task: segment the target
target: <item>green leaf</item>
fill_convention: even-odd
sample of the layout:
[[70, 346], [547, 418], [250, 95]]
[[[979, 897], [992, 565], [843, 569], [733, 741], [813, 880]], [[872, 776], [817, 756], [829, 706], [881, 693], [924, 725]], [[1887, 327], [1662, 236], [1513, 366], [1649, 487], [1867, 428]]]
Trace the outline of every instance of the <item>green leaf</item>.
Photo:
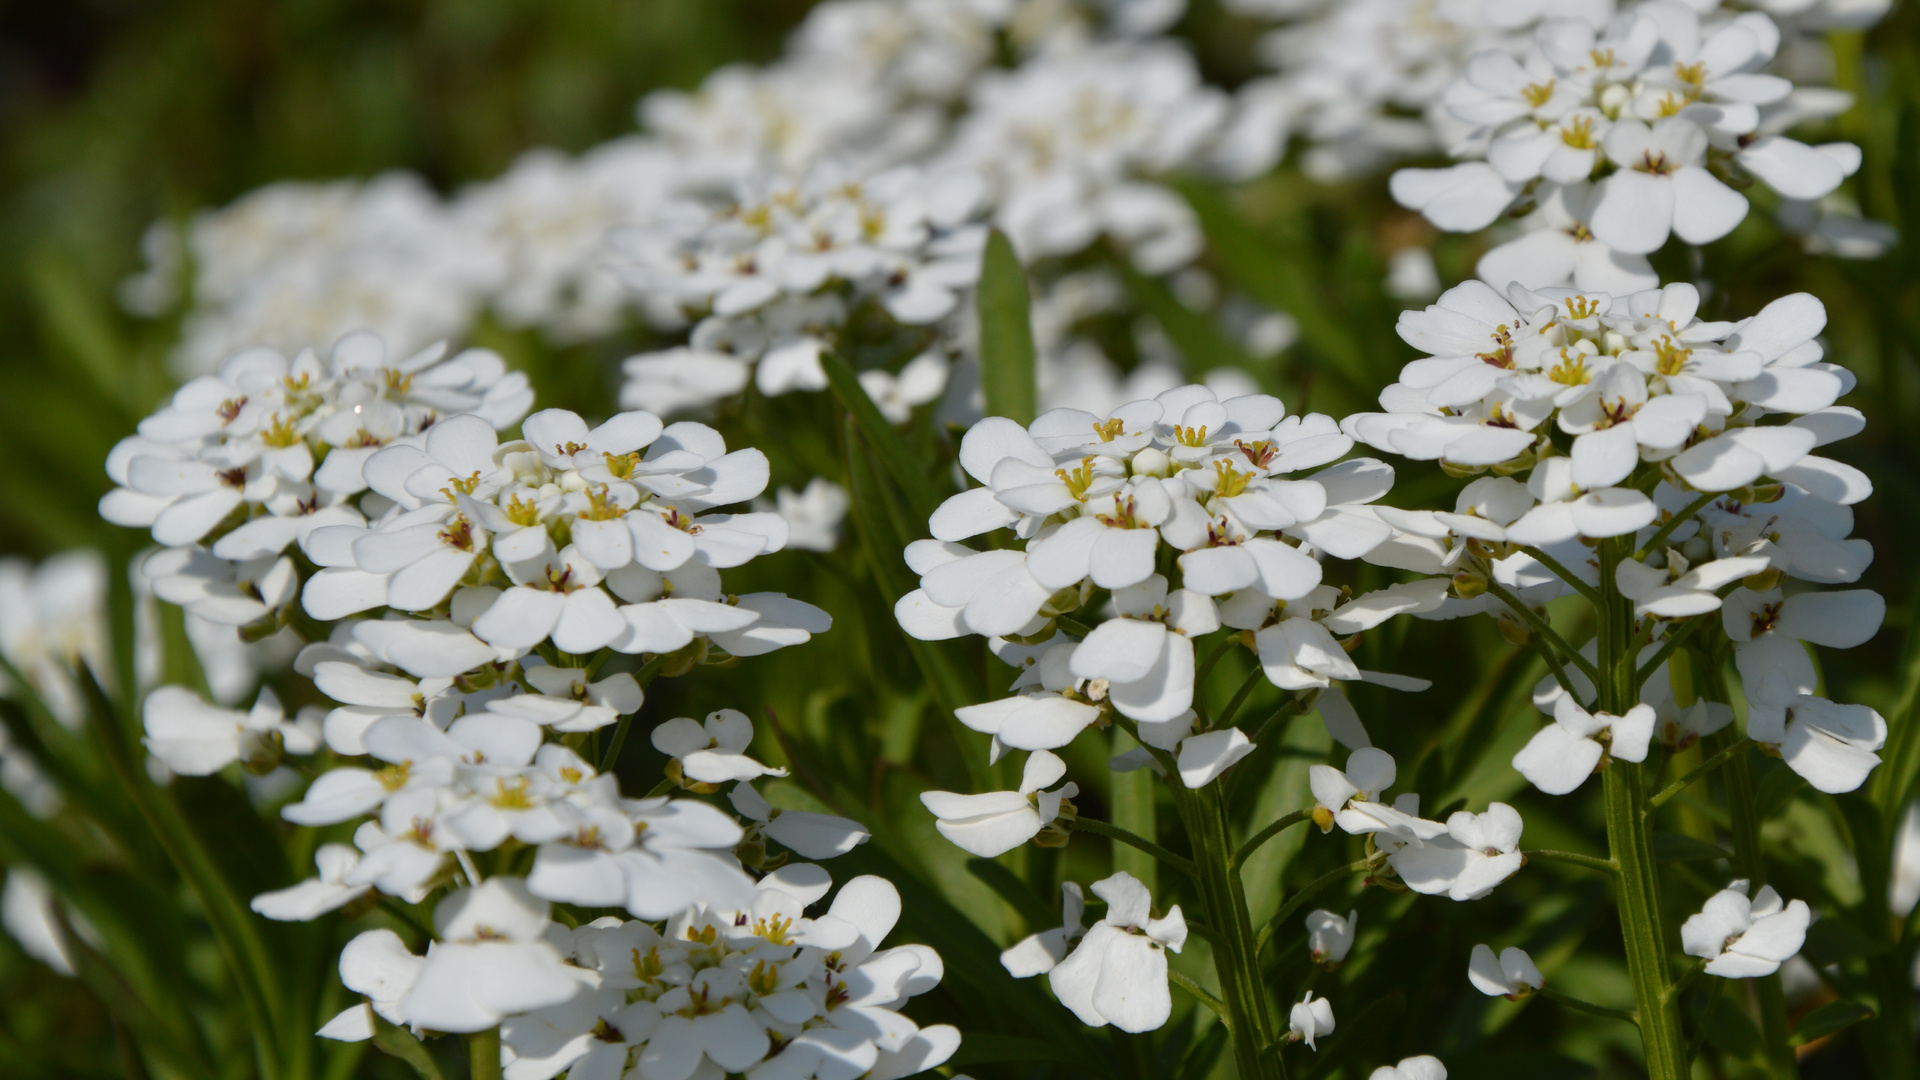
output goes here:
[[1006, 236], [996, 228], [991, 232], [984, 252], [978, 294], [981, 379], [988, 415], [1008, 417], [1023, 425], [1031, 423], [1037, 413], [1036, 354], [1030, 318], [1030, 291], [1026, 273]]
[[372, 1016], [374, 1029], [373, 1043], [384, 1052], [401, 1060], [411, 1067], [422, 1080], [446, 1080], [425, 1046], [408, 1031], [389, 1022], [376, 1011], [371, 1009], [371, 1002], [367, 1003]]
[[882, 416], [850, 367], [837, 356], [822, 355], [821, 362], [834, 394], [849, 415], [859, 435], [872, 449], [880, 465], [899, 488], [913, 516], [923, 524], [947, 492], [935, 488], [932, 465], [924, 456], [910, 449], [893, 426]]
[[1018, 911], [1026, 921], [1030, 930], [1044, 930], [1059, 924], [1061, 918], [1016, 875], [1006, 867], [989, 859], [971, 858], [966, 864], [969, 873], [992, 889]]
[[1874, 1010], [1858, 1002], [1841, 1000], [1828, 1003], [1803, 1017], [1792, 1034], [1791, 1042], [1792, 1046], [1800, 1046], [1834, 1034], [1860, 1022], [1870, 1019], [1875, 1015]]
[[1656, 862], [1667, 863], [1731, 859], [1730, 854], [1716, 845], [1685, 834], [1656, 832], [1652, 838]]

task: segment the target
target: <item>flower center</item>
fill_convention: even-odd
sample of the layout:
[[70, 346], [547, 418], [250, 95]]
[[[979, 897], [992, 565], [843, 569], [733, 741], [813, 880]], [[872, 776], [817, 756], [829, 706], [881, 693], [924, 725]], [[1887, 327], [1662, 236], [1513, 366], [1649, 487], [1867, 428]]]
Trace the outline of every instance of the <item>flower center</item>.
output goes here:
[[1550, 79], [1542, 83], [1532, 83], [1523, 88], [1521, 92], [1523, 98], [1534, 108], [1539, 108], [1545, 105], [1552, 98], [1556, 84], [1556, 80]]
[[1093, 425], [1094, 432], [1100, 436], [1102, 442], [1110, 442], [1124, 433], [1124, 422], [1121, 418], [1115, 417], [1102, 422], [1098, 422]]

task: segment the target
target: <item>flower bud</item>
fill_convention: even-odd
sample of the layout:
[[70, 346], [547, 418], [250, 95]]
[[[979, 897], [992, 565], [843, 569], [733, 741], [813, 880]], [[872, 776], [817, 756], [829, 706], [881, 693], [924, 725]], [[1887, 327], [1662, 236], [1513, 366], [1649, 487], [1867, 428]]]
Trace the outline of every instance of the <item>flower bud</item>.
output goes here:
[[1515, 620], [1506, 617], [1502, 617], [1496, 620], [1496, 624], [1502, 636], [1511, 643], [1517, 646], [1527, 646], [1531, 640], [1531, 633], [1529, 629]]
[[1130, 467], [1133, 474], [1139, 476], [1167, 477], [1172, 471], [1172, 461], [1166, 453], [1154, 447], [1149, 446], [1136, 453], [1131, 460]]
[[1462, 570], [1455, 573], [1452, 578], [1454, 592], [1460, 599], [1473, 599], [1485, 593], [1488, 589], [1489, 581], [1485, 575], [1473, 570]]
[[1764, 592], [1778, 587], [1784, 579], [1784, 574], [1776, 568], [1770, 567], [1747, 577], [1742, 582], [1743, 586], [1755, 592]]

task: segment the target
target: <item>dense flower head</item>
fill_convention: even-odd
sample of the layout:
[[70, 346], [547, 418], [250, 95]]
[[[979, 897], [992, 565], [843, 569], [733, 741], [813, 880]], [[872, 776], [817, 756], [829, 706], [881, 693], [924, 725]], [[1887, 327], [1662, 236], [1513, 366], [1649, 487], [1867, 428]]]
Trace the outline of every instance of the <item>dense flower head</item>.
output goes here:
[[[749, 372], [764, 395], [827, 387], [819, 356], [840, 348], [846, 325], [870, 305], [902, 327], [925, 327], [947, 318], [977, 277], [985, 227], [973, 222], [985, 195], [979, 178], [968, 171], [897, 168], [867, 175], [821, 165], [795, 182], [770, 173], [742, 183], [731, 201], [684, 201], [663, 209], [651, 225], [624, 230], [614, 237], [619, 270], [632, 289], [699, 319], [685, 348], [629, 359], [623, 400], [644, 408], [683, 408], [733, 394], [744, 387]], [[945, 383], [943, 363], [929, 393], [917, 392], [913, 405], [937, 396]]]
[[1493, 45], [1468, 58], [1439, 97], [1446, 116], [1460, 128], [1448, 149], [1456, 156], [1481, 159], [1443, 169], [1405, 169], [1393, 176], [1394, 197], [1445, 230], [1473, 231], [1486, 227], [1517, 202], [1554, 207], [1534, 231], [1488, 254], [1481, 274], [1497, 286], [1623, 288], [1652, 283], [1645, 258], [1673, 235], [1695, 245], [1722, 238], [1745, 218], [1749, 200], [1734, 189], [1757, 179], [1788, 200], [1813, 201], [1831, 193], [1860, 166], [1860, 149], [1848, 142], [1811, 146], [1784, 135], [1788, 128], [1844, 110], [1848, 97], [1801, 88], [1775, 71], [1783, 31], [1767, 13], [1651, 0], [1610, 15], [1603, 5], [1574, 17], [1549, 17], [1538, 23], [1523, 46]]

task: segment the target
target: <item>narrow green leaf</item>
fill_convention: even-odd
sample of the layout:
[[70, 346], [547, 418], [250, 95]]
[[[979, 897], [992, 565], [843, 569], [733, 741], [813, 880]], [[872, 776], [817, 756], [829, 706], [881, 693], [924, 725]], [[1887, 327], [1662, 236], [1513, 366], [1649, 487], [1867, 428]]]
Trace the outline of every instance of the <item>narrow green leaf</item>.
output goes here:
[[1714, 844], [1685, 834], [1656, 832], [1652, 838], [1656, 862], [1669, 863], [1729, 859], [1731, 854]]
[[1860, 1022], [1870, 1019], [1875, 1015], [1874, 1010], [1861, 1003], [1841, 1000], [1828, 1003], [1805, 1016], [1796, 1027], [1791, 1040], [1792, 1045], [1800, 1046], [1834, 1034]]
[[408, 1031], [389, 1022], [370, 1006], [368, 1011], [372, 1014], [374, 1028], [373, 1043], [380, 1049], [409, 1065], [422, 1080], [445, 1080], [444, 1076], [425, 1046]]
[[997, 229], [991, 231], [984, 254], [978, 291], [981, 379], [988, 415], [1008, 417], [1024, 425], [1032, 422], [1037, 412], [1036, 355], [1030, 316], [1030, 290], [1026, 273], [1006, 236]]
[[921, 522], [925, 522], [948, 491], [936, 487], [931, 463], [921, 454], [910, 449], [893, 426], [882, 416], [850, 367], [837, 356], [823, 355], [821, 361], [833, 393], [850, 416], [861, 438], [871, 447], [880, 465], [899, 488], [912, 514]]
[[[863, 443], [855, 418], [849, 415], [845, 436], [846, 459], [851, 511], [885, 602], [883, 618], [892, 619], [892, 605], [914, 588], [913, 580], [902, 554], [908, 540], [899, 534], [897, 502], [880, 477], [871, 452]], [[949, 642], [922, 641], [904, 634], [899, 635], [922, 673], [943, 716], [964, 741], [964, 733], [954, 711], [980, 700], [979, 682], [955, 655], [959, 647]], [[964, 757], [969, 779], [978, 786], [987, 784], [991, 776], [975, 754]]]

